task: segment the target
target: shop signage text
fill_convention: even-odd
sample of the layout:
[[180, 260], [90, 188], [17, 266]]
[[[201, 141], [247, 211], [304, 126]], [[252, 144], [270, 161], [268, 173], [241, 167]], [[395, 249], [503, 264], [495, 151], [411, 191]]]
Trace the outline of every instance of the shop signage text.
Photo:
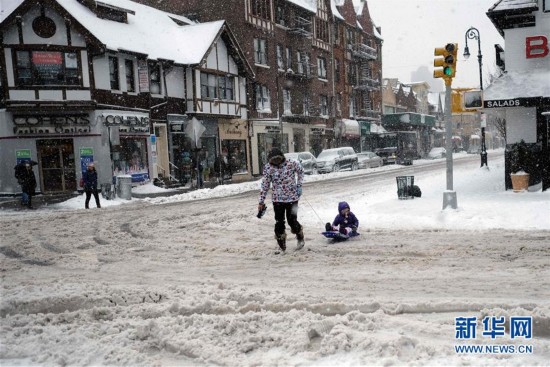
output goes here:
[[102, 115], [103, 121], [105, 126], [128, 125], [132, 125], [149, 126], [149, 117], [145, 116], [132, 115], [120, 114], [122, 115], [108, 114]]
[[13, 118], [14, 126], [14, 134], [34, 134], [67, 133], [71, 134], [78, 133], [86, 133], [90, 132], [90, 121], [87, 115], [59, 116], [27, 116], [17, 115]]
[[540, 103], [540, 97], [535, 97], [531, 98], [518, 98], [499, 100], [492, 100], [484, 101], [484, 108], [490, 108], [513, 107], [528, 107], [536, 105]]
[[526, 59], [535, 58], [539, 58], [546, 57], [550, 51], [548, 45], [548, 41], [547, 37], [540, 35], [542, 36], [538, 36], [526, 37]]

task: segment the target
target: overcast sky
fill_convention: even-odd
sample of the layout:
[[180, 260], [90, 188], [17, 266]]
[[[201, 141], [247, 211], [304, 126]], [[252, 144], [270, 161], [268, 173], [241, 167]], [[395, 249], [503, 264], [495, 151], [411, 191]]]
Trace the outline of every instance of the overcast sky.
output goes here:
[[[485, 13], [497, 0], [368, 0], [368, 5], [371, 16], [376, 25], [382, 27], [383, 47], [383, 78], [397, 77], [403, 82], [428, 81], [434, 90], [437, 86], [444, 91], [443, 82], [439, 79], [433, 79], [433, 70], [434, 48], [443, 46], [450, 41], [459, 44], [457, 73], [452, 87], [479, 87], [478, 45], [476, 40], [467, 40], [471, 56], [467, 62], [463, 56], [466, 32], [471, 25], [479, 30], [483, 60], [483, 83], [487, 86], [488, 74], [496, 70], [494, 44], [498, 43], [504, 47], [504, 41]], [[420, 68], [424, 68], [424, 73], [411, 74]], [[358, 3], [362, 0], [353, 0]]]

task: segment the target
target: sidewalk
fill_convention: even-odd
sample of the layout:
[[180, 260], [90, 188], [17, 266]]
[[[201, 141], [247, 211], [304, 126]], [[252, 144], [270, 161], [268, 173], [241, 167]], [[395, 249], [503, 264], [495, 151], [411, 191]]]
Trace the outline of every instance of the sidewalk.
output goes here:
[[[36, 209], [63, 202], [83, 194], [82, 190], [69, 193], [43, 194], [39, 194], [32, 197], [32, 205], [34, 209]], [[182, 187], [175, 189], [167, 189], [163, 191], [142, 193], [136, 192], [132, 192], [132, 198], [142, 198], [165, 197], [181, 194], [196, 190], [196, 188], [186, 187]], [[0, 196], [0, 210], [30, 210], [21, 204], [21, 195], [18, 194], [13, 196]], [[219, 185], [215, 182], [205, 182], [203, 188], [213, 188]]]

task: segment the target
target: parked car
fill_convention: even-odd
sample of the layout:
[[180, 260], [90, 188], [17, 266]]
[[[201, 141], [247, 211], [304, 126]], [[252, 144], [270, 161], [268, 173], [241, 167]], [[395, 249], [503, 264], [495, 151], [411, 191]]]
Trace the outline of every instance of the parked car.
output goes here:
[[397, 159], [397, 147], [387, 147], [385, 148], [379, 148], [375, 150], [375, 153], [382, 158], [383, 162], [383, 165], [394, 164], [396, 163]]
[[304, 170], [304, 173], [309, 174], [317, 174], [317, 161], [315, 157], [309, 152], [294, 152], [292, 153], [286, 153], [285, 156], [288, 159], [292, 159], [300, 162]]
[[445, 158], [446, 156], [446, 149], [443, 147], [434, 147], [436, 148], [432, 148], [428, 154], [428, 158], [430, 159]]
[[386, 147], [384, 148], [379, 148], [375, 150], [375, 153], [383, 159], [384, 165], [391, 164], [413, 165], [413, 151], [406, 151], [408, 152], [399, 151], [397, 147]]
[[382, 158], [373, 152], [360, 152], [362, 153], [357, 153], [358, 161], [358, 167], [361, 168], [368, 168], [379, 167], [383, 165], [383, 161]]
[[350, 147], [342, 147], [340, 148], [325, 149], [321, 152], [317, 158], [317, 166], [319, 173], [337, 172], [343, 169], [347, 169], [356, 170], [358, 167], [358, 160], [357, 155], [354, 150]]

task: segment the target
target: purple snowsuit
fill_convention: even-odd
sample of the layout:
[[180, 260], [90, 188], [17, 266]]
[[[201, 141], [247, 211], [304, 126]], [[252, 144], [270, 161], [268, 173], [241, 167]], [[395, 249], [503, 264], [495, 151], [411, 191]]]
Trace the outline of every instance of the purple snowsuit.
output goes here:
[[355, 215], [351, 212], [350, 210], [346, 216], [342, 215], [342, 210], [351, 208], [347, 202], [343, 201], [338, 204], [338, 210], [339, 214], [335, 218], [332, 224], [333, 230], [338, 230], [344, 234], [348, 234], [359, 226], [359, 222]]

